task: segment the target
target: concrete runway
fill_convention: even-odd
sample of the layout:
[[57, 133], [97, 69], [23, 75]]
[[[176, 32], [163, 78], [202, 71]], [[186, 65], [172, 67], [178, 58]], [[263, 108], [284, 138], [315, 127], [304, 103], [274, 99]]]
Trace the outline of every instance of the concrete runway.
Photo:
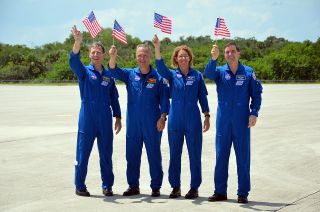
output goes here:
[[[91, 194], [91, 198], [75, 196], [73, 180], [78, 112], [80, 105], [79, 91], [77, 86], [38, 86], [0, 85], [0, 211], [142, 211], [280, 211], [320, 211], [320, 84], [278, 85], [264, 85], [262, 109], [256, 126], [252, 131], [251, 171], [252, 187], [249, 197], [249, 204], [244, 205], [236, 203], [237, 180], [235, 158], [233, 150], [230, 159], [228, 189], [228, 201], [215, 203], [206, 200], [214, 191], [213, 176], [215, 160], [214, 139], [215, 135], [216, 93], [214, 84], [207, 84], [211, 114], [211, 128], [204, 136], [202, 162], [203, 181], [199, 191], [200, 197], [194, 200], [178, 199], [167, 199], [171, 189], [167, 179], [168, 175], [169, 152], [166, 128], [162, 141], [162, 148], [164, 179], [160, 198], [151, 198], [150, 180], [145, 150], [143, 150], [140, 185], [141, 195], [132, 197], [123, 197], [122, 192], [127, 189], [125, 150], [125, 128], [126, 94], [125, 85], [118, 85], [123, 115], [123, 130], [115, 136], [113, 157], [114, 165], [115, 183], [113, 188], [115, 196], [106, 198], [101, 194], [98, 152], [95, 144], [90, 159], [86, 183]], [[189, 190], [190, 176], [187, 150], [184, 145], [182, 163], [182, 195]]]

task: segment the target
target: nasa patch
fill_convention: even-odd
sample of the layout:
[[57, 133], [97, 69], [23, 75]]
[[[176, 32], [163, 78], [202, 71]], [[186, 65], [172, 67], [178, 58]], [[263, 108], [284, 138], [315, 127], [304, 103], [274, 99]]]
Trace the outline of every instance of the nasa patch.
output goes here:
[[139, 76], [135, 76], [134, 80], [135, 78], [135, 81], [139, 81], [141, 78]]
[[91, 79], [96, 80], [97, 79], [96, 74], [95, 76], [94, 74], [90, 76]]
[[230, 80], [231, 78], [230, 74], [227, 73], [225, 76], [226, 81], [227, 80]]

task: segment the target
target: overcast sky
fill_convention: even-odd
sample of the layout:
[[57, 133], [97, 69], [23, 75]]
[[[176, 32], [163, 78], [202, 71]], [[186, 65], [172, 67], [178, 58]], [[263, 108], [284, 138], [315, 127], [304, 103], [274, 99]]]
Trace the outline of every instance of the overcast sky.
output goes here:
[[[150, 40], [156, 32], [161, 39], [167, 36], [173, 40], [178, 40], [180, 36], [201, 36], [209, 35], [213, 37], [213, 31], [217, 16], [224, 18], [233, 38], [235, 37], [248, 38], [253, 37], [261, 41], [272, 35], [278, 37], [282, 37], [291, 41], [302, 41], [307, 40], [316, 41], [320, 36], [320, 0], [314, 0], [242, 0], [125, 0], [10, 0], [0, 0], [0, 20], [1, 24], [0, 37], [0, 43], [13, 44], [24, 44], [30, 47], [40, 46], [44, 44], [58, 41], [62, 42], [69, 36], [71, 27], [76, 24], [80, 30], [86, 30], [81, 20], [93, 9], [98, 21], [103, 28], [112, 28], [115, 18], [123, 28], [126, 33], [144, 40]], [[173, 31], [171, 35], [164, 34], [153, 27], [153, 12], [166, 16], [173, 20]]]

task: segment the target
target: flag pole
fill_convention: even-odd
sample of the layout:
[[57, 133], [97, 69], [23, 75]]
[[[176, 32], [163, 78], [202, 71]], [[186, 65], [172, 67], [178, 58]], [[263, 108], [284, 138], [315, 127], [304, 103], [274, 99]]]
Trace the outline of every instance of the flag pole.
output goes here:
[[[114, 47], [114, 40], [113, 31], [112, 32], [112, 36], [113, 40], [112, 44]], [[114, 23], [113, 29], [114, 31], [115, 25], [116, 20], [115, 18]]]
[[[214, 45], [218, 44], [217, 43], [217, 37], [216, 33], [217, 21], [219, 20], [216, 20], [215, 31], [215, 40]], [[219, 18], [220, 18], [220, 17], [219, 16]]]
[[[156, 35], [156, 28], [154, 27], [155, 15], [156, 14], [154, 10], [153, 15], [153, 30], [154, 28], [153, 33], [154, 31], [153, 36]], [[159, 38], [159, 37], [158, 36], [158, 38]]]

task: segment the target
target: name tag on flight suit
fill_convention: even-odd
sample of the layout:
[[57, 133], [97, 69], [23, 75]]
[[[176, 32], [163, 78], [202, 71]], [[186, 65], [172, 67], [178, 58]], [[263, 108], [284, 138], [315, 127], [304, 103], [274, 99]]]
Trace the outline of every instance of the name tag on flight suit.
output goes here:
[[239, 86], [243, 85], [244, 81], [246, 80], [246, 76], [244, 75], [236, 75], [236, 85]]

